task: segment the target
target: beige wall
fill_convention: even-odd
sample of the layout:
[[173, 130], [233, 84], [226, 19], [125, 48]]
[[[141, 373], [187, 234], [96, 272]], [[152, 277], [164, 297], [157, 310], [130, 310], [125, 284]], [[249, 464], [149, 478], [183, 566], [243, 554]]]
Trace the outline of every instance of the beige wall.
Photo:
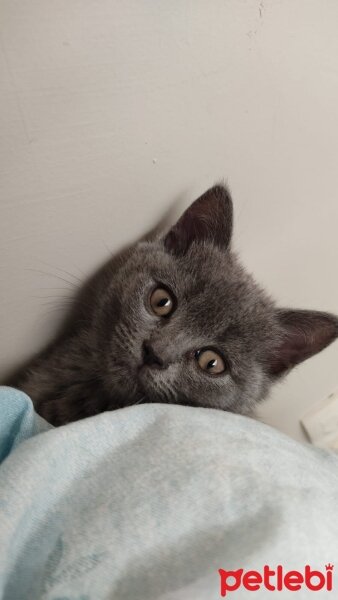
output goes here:
[[[282, 304], [338, 311], [337, 257], [338, 253], [338, 0], [215, 0], [209, 1], [159, 0], [2, 0], [0, 11], [1, 138], [0, 161], [1, 210], [0, 214], [0, 364], [3, 372], [45, 342], [61, 316], [63, 297], [70, 292], [60, 276], [75, 282], [112, 252], [149, 230], [173, 205], [175, 214], [214, 181], [225, 176], [233, 190], [236, 212], [236, 245], [250, 269]], [[338, 343], [296, 371], [283, 386], [279, 387], [262, 412], [267, 420], [295, 436], [301, 436], [297, 419], [314, 403], [338, 386]]]

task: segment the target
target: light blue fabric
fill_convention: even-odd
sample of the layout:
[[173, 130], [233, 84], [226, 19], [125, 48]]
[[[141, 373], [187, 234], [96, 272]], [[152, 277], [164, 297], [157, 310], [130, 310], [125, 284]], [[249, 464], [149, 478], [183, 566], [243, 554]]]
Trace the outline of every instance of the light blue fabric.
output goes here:
[[0, 463], [4, 460], [9, 453], [19, 444], [24, 440], [53, 427], [35, 413], [30, 398], [23, 393], [12, 388], [0, 387]]
[[[8, 388], [0, 388], [0, 599], [5, 600], [112, 600], [212, 600], [220, 598], [219, 569], [262, 569], [265, 564], [302, 570], [306, 564], [323, 571], [327, 562], [338, 565], [338, 461], [336, 456], [295, 442], [269, 427], [250, 419], [214, 410], [155, 404], [141, 405], [103, 414], [56, 429], [52, 428], [35, 415], [28, 396]], [[242, 590], [227, 594], [227, 598], [271, 598], [271, 593], [263, 589], [254, 593]], [[298, 592], [285, 592], [277, 597], [309, 600], [313, 593], [305, 589]], [[314, 593], [315, 599], [337, 598], [337, 586], [335, 591]]]

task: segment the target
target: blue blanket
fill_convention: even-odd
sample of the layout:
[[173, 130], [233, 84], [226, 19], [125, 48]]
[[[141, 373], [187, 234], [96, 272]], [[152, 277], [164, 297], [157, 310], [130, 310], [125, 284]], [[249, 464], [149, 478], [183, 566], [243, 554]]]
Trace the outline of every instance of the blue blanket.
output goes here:
[[[333, 593], [324, 587], [313, 598], [337, 598], [333, 571], [326, 571], [325, 564], [338, 564], [338, 460], [336, 455], [299, 444], [267, 426], [248, 418], [214, 410], [157, 404], [139, 405], [100, 415], [55, 429], [36, 416], [28, 396], [9, 388], [0, 388], [0, 598], [4, 600], [108, 600], [211, 600], [220, 598], [221, 590], [229, 598], [271, 598], [271, 593], [262, 582], [253, 596], [237, 578], [251, 568], [262, 574], [264, 565], [303, 572], [306, 566], [333, 575]], [[284, 589], [282, 597], [307, 600], [313, 595], [303, 584], [297, 593]], [[235, 579], [224, 579], [224, 571], [237, 570]]]

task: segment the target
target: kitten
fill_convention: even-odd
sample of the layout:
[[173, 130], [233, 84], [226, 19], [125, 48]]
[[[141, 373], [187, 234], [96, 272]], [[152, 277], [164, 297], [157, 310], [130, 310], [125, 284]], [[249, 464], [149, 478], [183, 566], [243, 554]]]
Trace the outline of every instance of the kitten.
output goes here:
[[250, 415], [258, 402], [266, 396], [272, 384], [296, 365], [322, 350], [338, 336], [338, 318], [326, 313], [304, 310], [280, 310], [240, 264], [230, 248], [233, 218], [232, 200], [226, 187], [218, 185], [209, 190], [191, 205], [167, 234], [153, 241], [139, 242], [119, 257], [111, 260], [94, 278], [83, 294], [77, 299], [66, 330], [28, 365], [11, 384], [23, 390], [32, 398], [37, 412], [54, 425], [60, 425], [102, 412], [142, 402], [178, 403], [193, 406], [210, 407]]

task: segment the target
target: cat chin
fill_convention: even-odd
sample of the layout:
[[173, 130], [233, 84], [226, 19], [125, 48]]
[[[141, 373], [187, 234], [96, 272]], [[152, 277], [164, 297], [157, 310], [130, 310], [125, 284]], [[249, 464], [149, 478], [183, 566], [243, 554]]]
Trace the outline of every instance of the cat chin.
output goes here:
[[161, 372], [161, 370], [151, 369], [143, 366], [138, 372], [138, 377], [137, 377], [139, 393], [143, 399], [142, 399], [136, 403], [154, 402], [163, 403], [174, 402], [174, 394], [172, 388], [164, 383]]

